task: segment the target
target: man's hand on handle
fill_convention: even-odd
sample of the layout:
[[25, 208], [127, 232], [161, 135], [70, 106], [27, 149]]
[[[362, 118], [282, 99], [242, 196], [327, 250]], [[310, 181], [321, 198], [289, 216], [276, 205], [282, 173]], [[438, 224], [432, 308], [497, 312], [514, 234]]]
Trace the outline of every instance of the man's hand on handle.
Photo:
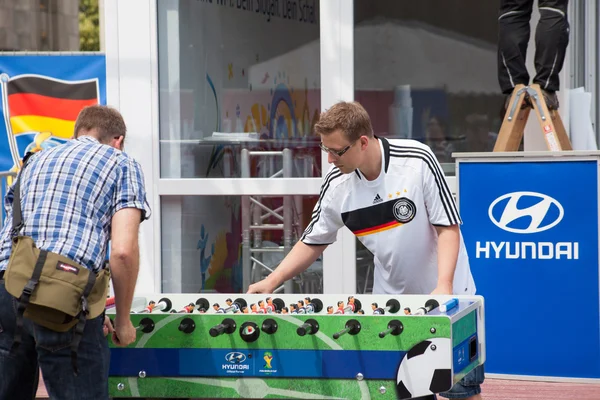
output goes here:
[[103, 326], [103, 334], [105, 337], [114, 332], [114, 328], [110, 319], [108, 316], [105, 316]]
[[130, 344], [135, 341], [137, 333], [136, 329], [134, 328], [128, 315], [126, 319], [121, 320], [117, 317], [115, 321], [115, 325], [114, 330], [112, 333], [112, 340], [117, 346], [124, 347]]

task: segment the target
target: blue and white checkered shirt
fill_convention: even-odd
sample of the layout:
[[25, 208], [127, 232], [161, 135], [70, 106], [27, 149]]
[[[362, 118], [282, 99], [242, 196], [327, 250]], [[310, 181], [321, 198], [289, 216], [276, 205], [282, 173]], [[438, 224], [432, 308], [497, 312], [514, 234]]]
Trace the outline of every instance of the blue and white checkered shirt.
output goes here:
[[[24, 226], [19, 234], [31, 237], [39, 248], [60, 254], [94, 271], [98, 271], [104, 264], [110, 238], [112, 216], [119, 210], [125, 208], [137, 208], [143, 210], [142, 220], [149, 219], [150, 211], [146, 198], [143, 173], [139, 164], [128, 155], [107, 145], [103, 145], [90, 136], [83, 136], [59, 146], [39, 152], [30, 158], [21, 178], [21, 201]], [[9, 190], [5, 198], [6, 219], [0, 232], [0, 271], [6, 269], [11, 250], [12, 210], [14, 184]]]

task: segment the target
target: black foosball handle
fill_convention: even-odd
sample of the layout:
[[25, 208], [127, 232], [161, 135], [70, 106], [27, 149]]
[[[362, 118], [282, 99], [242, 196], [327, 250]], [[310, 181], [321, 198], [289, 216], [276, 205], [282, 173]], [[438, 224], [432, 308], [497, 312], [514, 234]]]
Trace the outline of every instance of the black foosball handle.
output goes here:
[[155, 325], [152, 319], [146, 317], [141, 320], [139, 324], [135, 329], [143, 332], [144, 333], [151, 333], [154, 329]]
[[345, 324], [345, 329], [339, 332], [336, 332], [333, 336], [334, 339], [338, 339], [341, 336], [347, 333], [353, 335], [355, 335], [359, 333], [361, 329], [361, 325], [357, 320], [351, 319]]
[[306, 322], [297, 329], [297, 334], [300, 336], [305, 336], [308, 332], [308, 334], [313, 335], [318, 332], [319, 328], [319, 325], [317, 321], [313, 319], [307, 319]]
[[273, 319], [272, 318], [268, 318], [263, 321], [261, 328], [262, 331], [268, 334], [273, 334], [278, 330], [278, 326], [277, 322]]
[[403, 325], [401, 321], [397, 320], [391, 320], [388, 324], [387, 328], [389, 329], [379, 333], [379, 338], [383, 338], [389, 334], [396, 336], [402, 333], [403, 331]]
[[221, 324], [217, 325], [209, 330], [209, 334], [213, 337], [216, 337], [224, 333], [230, 334], [234, 332], [236, 329], [236, 324], [234, 320], [229, 318], [227, 318], [223, 320]]
[[192, 333], [195, 329], [195, 325], [194, 321], [190, 318], [184, 318], [181, 322], [178, 328], [181, 332], [188, 334]]

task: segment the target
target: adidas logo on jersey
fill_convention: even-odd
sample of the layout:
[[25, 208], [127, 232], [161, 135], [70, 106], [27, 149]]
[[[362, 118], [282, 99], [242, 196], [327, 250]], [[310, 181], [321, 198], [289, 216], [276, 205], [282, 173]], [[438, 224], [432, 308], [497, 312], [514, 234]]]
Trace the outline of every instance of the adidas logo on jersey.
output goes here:
[[375, 204], [379, 203], [383, 201], [381, 197], [377, 194], [374, 199], [373, 202], [373, 204]]

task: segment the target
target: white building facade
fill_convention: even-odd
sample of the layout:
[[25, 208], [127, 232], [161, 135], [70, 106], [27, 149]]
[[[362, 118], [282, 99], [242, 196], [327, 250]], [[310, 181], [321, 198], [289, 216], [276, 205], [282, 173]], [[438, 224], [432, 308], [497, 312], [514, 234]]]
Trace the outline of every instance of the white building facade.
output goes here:
[[[328, 164], [310, 130], [320, 112], [340, 100], [359, 100], [370, 113], [376, 135], [412, 137], [430, 144], [443, 164], [451, 189], [454, 185], [452, 151], [490, 151], [499, 128], [502, 99], [497, 81], [496, 28], [498, 10], [478, 0], [445, 2], [442, 7], [437, 1], [407, 2], [360, 0], [145, 0], [129, 1], [103, 0], [103, 48], [107, 62], [107, 103], [121, 110], [128, 125], [127, 151], [142, 163], [153, 216], [140, 230], [141, 266], [137, 290], [158, 292], [243, 291], [248, 283], [267, 274], [293, 244], [310, 219]], [[338, 232], [338, 239], [308, 272], [282, 290], [301, 292], [352, 293], [369, 292], [373, 273], [371, 258], [346, 228]], [[561, 113], [567, 124], [571, 115], [569, 89], [582, 87], [593, 96], [590, 118], [596, 128], [598, 85], [597, 75], [598, 9], [594, 2], [570, 4], [571, 39], [561, 78]], [[540, 147], [534, 133], [526, 135], [526, 149]], [[527, 63], [533, 71], [533, 33]], [[534, 9], [533, 27], [538, 14]]]

